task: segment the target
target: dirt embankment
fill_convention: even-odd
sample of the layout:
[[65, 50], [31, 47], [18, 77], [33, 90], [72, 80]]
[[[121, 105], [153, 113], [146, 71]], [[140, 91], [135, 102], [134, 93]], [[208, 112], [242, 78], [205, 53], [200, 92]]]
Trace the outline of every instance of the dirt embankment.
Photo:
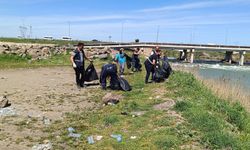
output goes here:
[[68, 67], [58, 67], [56, 68], [23, 69], [7, 70], [0, 70], [0, 96], [7, 95], [7, 97], [10, 101], [12, 105], [10, 107], [16, 112], [17, 116], [8, 116], [6, 117], [0, 116], [0, 145], [1, 149], [24, 149], [31, 148], [30, 146], [35, 144], [35, 141], [45, 134], [41, 131], [47, 126], [44, 123], [44, 117], [52, 121], [61, 120], [66, 112], [70, 112], [78, 110], [91, 109], [94, 107], [95, 103], [88, 100], [92, 95], [90, 90], [82, 89], [80, 90], [76, 88], [74, 78], [74, 72], [72, 68]]

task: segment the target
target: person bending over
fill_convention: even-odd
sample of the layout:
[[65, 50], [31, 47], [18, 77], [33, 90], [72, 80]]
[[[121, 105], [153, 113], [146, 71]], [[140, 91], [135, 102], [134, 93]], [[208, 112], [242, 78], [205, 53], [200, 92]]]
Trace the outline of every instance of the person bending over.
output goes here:
[[110, 88], [114, 90], [119, 90], [120, 85], [119, 84], [117, 72], [117, 67], [115, 63], [108, 63], [110, 64], [106, 64], [102, 66], [102, 68], [100, 76], [100, 82], [102, 89], [106, 90], [107, 82], [107, 78], [110, 78]]
[[140, 48], [136, 48], [133, 53], [132, 58], [133, 66], [132, 71], [138, 72], [136, 71], [141, 71], [141, 66], [139, 56], [141, 51]]

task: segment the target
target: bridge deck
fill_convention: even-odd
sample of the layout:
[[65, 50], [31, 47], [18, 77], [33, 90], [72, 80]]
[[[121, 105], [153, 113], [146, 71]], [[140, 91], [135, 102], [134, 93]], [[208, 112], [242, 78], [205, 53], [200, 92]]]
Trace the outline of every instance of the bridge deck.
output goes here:
[[213, 51], [243, 51], [250, 52], [250, 46], [243, 46], [225, 45], [218, 45], [200, 44], [186, 44], [168, 43], [100, 43], [98, 44], [91, 44], [84, 46], [87, 48], [101, 48], [105, 47], [116, 48], [132, 48], [141, 47], [148, 48], [152, 48], [157, 46], [161, 48], [166, 48], [171, 50], [188, 49], [202, 50]]

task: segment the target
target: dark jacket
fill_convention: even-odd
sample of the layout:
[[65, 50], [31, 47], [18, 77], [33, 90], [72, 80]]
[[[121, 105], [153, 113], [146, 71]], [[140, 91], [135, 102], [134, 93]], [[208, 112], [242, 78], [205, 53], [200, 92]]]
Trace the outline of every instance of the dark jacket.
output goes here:
[[75, 63], [77, 66], [77, 67], [84, 66], [85, 54], [83, 50], [81, 50], [81, 51], [83, 55], [82, 58], [83, 56], [82, 60], [83, 59], [81, 63], [81, 60], [80, 51], [76, 49], [76, 50], [73, 51], [75, 55], [74, 55], [73, 59]]

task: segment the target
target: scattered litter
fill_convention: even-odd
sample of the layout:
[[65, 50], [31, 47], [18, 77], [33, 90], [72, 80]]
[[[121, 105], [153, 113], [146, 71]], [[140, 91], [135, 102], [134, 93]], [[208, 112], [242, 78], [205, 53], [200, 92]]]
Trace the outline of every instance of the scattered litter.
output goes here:
[[8, 107], [9, 108], [0, 108], [0, 116], [12, 116], [16, 115], [16, 111], [12, 108]]
[[130, 139], [134, 139], [133, 140], [137, 138], [136, 136], [131, 136]]
[[81, 134], [71, 133], [70, 132], [68, 136], [71, 137], [76, 138], [80, 138], [81, 136]]
[[49, 141], [48, 140], [46, 144], [38, 144], [32, 147], [32, 150], [52, 150], [52, 143]]
[[94, 140], [93, 136], [89, 136], [87, 139], [89, 144], [94, 144]]
[[75, 129], [71, 127], [70, 127], [67, 129], [69, 133], [68, 136], [68, 137], [79, 138], [81, 137], [81, 134], [74, 133], [75, 131]]
[[68, 132], [72, 133], [75, 132], [75, 129], [71, 127], [69, 127], [68, 130]]
[[138, 117], [143, 115], [147, 112], [145, 111], [138, 111], [136, 112], [131, 112], [132, 117]]
[[43, 123], [46, 125], [50, 125], [51, 123], [51, 119], [47, 118], [43, 116]]
[[122, 142], [122, 135], [118, 134], [112, 134], [111, 137], [116, 139], [118, 143], [119, 142]]
[[98, 141], [102, 140], [103, 136], [96, 136], [96, 140]]

